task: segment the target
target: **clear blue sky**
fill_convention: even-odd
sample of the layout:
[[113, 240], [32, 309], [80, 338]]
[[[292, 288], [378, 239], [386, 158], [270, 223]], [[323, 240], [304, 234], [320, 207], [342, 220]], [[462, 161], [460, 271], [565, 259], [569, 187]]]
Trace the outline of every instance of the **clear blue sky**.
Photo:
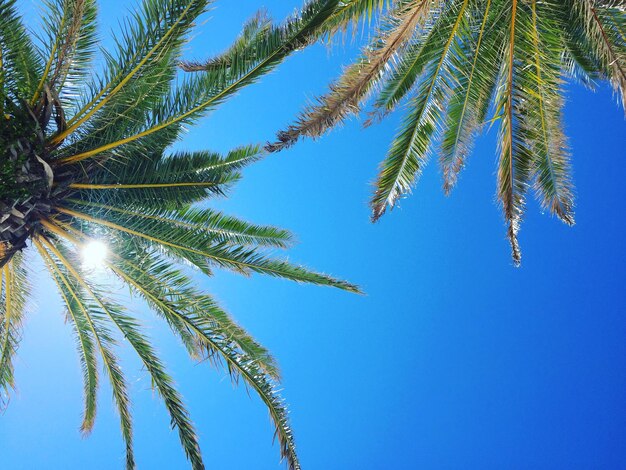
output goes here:
[[[435, 165], [429, 166], [413, 196], [375, 226], [369, 223], [367, 202], [376, 168], [398, 123], [397, 117], [364, 131], [356, 119], [318, 142], [307, 142], [251, 166], [229, 200], [219, 201], [216, 206], [255, 222], [270, 223], [290, 228], [300, 239], [290, 258], [361, 284], [367, 297], [256, 276], [249, 280], [222, 272], [213, 279], [197, 278], [246, 327], [274, 352], [283, 368], [284, 386], [304, 468], [310, 470], [361, 469], [623, 469], [626, 456], [626, 316], [624, 221], [626, 158], [623, 113], [607, 88], [591, 93], [573, 86], [568, 93], [566, 124], [571, 139], [577, 198], [577, 225], [571, 229], [541, 212], [532, 200], [520, 235], [524, 256], [522, 268], [512, 267], [504, 225], [494, 200], [496, 155], [493, 134], [481, 138], [455, 192], [446, 199], [440, 190], [441, 178]], [[44, 275], [36, 281], [35, 309], [28, 319], [17, 363], [18, 390], [0, 421], [0, 467], [8, 469], [122, 469], [123, 448], [108, 386], [101, 390], [98, 420], [91, 438], [80, 438], [81, 391], [80, 370], [69, 327], [63, 323], [62, 308]], [[195, 420], [208, 467], [218, 469], [280, 469], [277, 446], [272, 446], [272, 429], [263, 405], [206, 364], [193, 364], [165, 326], [136, 305], [178, 382]], [[292, 57], [279, 70], [240, 94], [190, 132], [180, 147], [225, 150], [244, 143], [265, 142], [290, 121], [306, 99], [317, 95], [355, 53], [350, 41], [332, 52], [318, 45]], [[125, 368], [133, 384], [137, 462], [141, 469], [175, 469], [188, 467], [165, 412], [136, 360], [125, 351]], [[263, 5], [278, 19], [300, 4], [299, 0], [217, 0], [211, 21], [199, 27], [189, 54], [197, 59], [222, 50], [236, 34], [243, 20]], [[105, 37], [125, 9], [123, 0], [102, 2], [102, 33]], [[33, 18], [35, 0], [25, 0], [25, 11]]]

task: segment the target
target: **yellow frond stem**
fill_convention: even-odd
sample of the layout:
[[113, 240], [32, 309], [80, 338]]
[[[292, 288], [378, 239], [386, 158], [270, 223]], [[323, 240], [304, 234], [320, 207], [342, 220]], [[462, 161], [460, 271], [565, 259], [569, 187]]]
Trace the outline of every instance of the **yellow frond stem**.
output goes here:
[[69, 188], [74, 189], [98, 190], [115, 189], [151, 189], [164, 188], [187, 187], [206, 187], [215, 186], [217, 183], [201, 182], [181, 182], [179, 183], [157, 183], [135, 184], [91, 184], [75, 183], [68, 185]]
[[68, 202], [77, 203], [77, 204], [100, 208], [109, 211], [111, 211], [126, 215], [168, 223], [174, 224], [178, 226], [194, 229], [199, 226], [192, 224], [177, 220], [153, 215], [149, 215], [109, 205], [73, 199], [67, 199]]
[[[90, 222], [97, 224], [139, 237], [158, 244], [180, 250], [195, 254], [200, 256], [236, 266], [244, 273], [246, 269], [255, 268], [253, 264], [222, 257], [218, 256], [214, 253], [210, 253], [174, 243], [145, 234], [102, 219], [98, 219], [83, 213], [59, 206], [54, 206], [55, 210], [61, 213]], [[266, 267], [263, 267], [264, 272], [273, 272], [278, 273], [280, 271]]]
[[4, 335], [2, 347], [2, 356], [0, 356], [0, 365], [4, 365], [6, 351], [8, 350], [8, 343], [11, 336], [9, 332], [12, 316], [13, 308], [12, 301], [13, 303], [12, 292], [12, 274], [11, 270], [12, 266], [12, 260], [11, 260], [2, 268], [5, 286], [4, 311]]
[[203, 256], [207, 256], [205, 253], [168, 242], [122, 226], [102, 219], [95, 218], [86, 214], [62, 207], [58, 206], [53, 207], [59, 212], [67, 215], [110, 228], [154, 242], [175, 248], [190, 251]]

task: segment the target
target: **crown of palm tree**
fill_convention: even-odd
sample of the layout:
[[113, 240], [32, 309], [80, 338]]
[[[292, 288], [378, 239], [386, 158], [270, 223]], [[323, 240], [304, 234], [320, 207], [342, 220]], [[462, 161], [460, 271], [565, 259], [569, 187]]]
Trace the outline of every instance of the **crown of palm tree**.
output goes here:
[[66, 306], [78, 347], [84, 380], [84, 412], [81, 430], [88, 434], [94, 424], [99, 376], [96, 363], [101, 360], [112, 388], [126, 446], [126, 467], [133, 468], [132, 426], [127, 383], [116, 357], [116, 339], [121, 333], [140, 358], [165, 405], [193, 468], [204, 468], [195, 430], [179, 393], [137, 320], [107, 295], [96, 278], [82, 266], [78, 250], [94, 240], [105, 240], [110, 250], [105, 267], [146, 301], [153, 311], [166, 320], [192, 357], [223, 364], [235, 381], [241, 379], [262, 398], [275, 425], [281, 452], [291, 469], [299, 466], [285, 407], [275, 388], [279, 375], [276, 363], [266, 350], [238, 325], [207, 295], [198, 291], [179, 267], [191, 264], [210, 276], [216, 266], [245, 274], [254, 272], [358, 292], [353, 285], [268, 256], [263, 249], [289, 247], [291, 234], [275, 227], [254, 225], [194, 204], [221, 193], [239, 178], [239, 169], [259, 158], [259, 147], [240, 147], [223, 156], [209, 151], [171, 153], [167, 150], [180, 136], [183, 129], [279, 63], [289, 53], [307, 44], [315, 30], [333, 10], [337, 1], [315, 2], [278, 27], [263, 16], [254, 17], [231, 49], [204, 64], [185, 64], [187, 70], [202, 68], [201, 73], [176, 76], [182, 48], [197, 17], [207, 10], [209, 0], [144, 0], [139, 9], [124, 23], [114, 51], [103, 50], [103, 71], [92, 75], [91, 62], [96, 49], [96, 0], [49, 0], [43, 24], [45, 49], [36, 48], [20, 19], [14, 0], [0, 3], [0, 252], [0, 394], [5, 400], [14, 380], [12, 360], [17, 347], [29, 286], [22, 251], [31, 246], [41, 256]]
[[330, 34], [367, 19], [377, 10], [383, 10], [380, 25], [362, 54], [331, 87], [331, 91], [303, 111], [297, 122], [278, 135], [278, 142], [266, 146], [269, 151], [278, 151], [293, 144], [302, 136], [318, 137], [350, 115], [358, 113], [371, 96], [375, 94], [372, 113], [366, 124], [384, 117], [405, 101], [407, 113], [382, 165], [371, 204], [374, 222], [396, 204], [399, 198], [411, 190], [431, 154], [438, 152], [446, 194], [453, 188], [471, 150], [474, 138], [486, 124], [499, 121], [499, 159], [497, 173], [497, 193], [507, 224], [514, 262], [518, 265], [522, 257], [517, 238], [528, 189], [532, 186], [543, 208], [570, 225], [574, 223], [572, 186], [567, 141], [562, 125], [563, 87], [565, 80], [572, 79], [592, 88], [595, 80], [609, 80], [622, 103], [626, 103], [626, 6], [623, 0], [393, 0], [345, 0], [325, 22], [319, 34]]

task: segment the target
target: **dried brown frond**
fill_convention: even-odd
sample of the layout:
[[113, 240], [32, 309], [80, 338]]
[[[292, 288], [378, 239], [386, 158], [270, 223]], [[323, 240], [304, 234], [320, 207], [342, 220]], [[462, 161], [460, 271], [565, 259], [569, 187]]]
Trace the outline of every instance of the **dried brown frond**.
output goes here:
[[356, 114], [384, 71], [387, 64], [400, 49], [407, 44], [413, 35], [415, 30], [433, 8], [438, 6], [440, 0], [421, 0], [403, 5], [392, 12], [378, 31], [377, 47], [368, 47], [359, 61], [347, 68], [337, 82], [330, 86], [330, 92], [316, 100], [316, 102], [304, 110], [295, 124], [277, 134], [278, 141], [266, 146], [266, 151], [277, 152], [292, 145], [302, 136], [319, 137], [331, 128], [345, 120], [351, 114]]

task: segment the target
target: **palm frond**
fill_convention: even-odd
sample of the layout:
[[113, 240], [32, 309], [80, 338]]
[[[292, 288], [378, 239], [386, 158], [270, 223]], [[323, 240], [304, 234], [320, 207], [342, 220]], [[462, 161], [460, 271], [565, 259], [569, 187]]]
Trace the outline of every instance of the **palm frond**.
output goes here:
[[85, 316], [85, 311], [77, 301], [73, 291], [69, 291], [66, 285], [66, 280], [58, 271], [51, 256], [40, 245], [36, 245], [39, 249], [44, 262], [49, 270], [66, 307], [68, 315], [73, 325], [83, 374], [84, 392], [84, 398], [85, 402], [81, 430], [84, 434], [90, 433], [95, 422], [97, 402], [96, 398], [99, 378], [98, 379], [96, 352], [96, 340], [93, 335], [89, 319]]
[[264, 40], [264, 36], [267, 36], [271, 32], [272, 22], [270, 18], [265, 11], [259, 11], [249, 20], [244, 25], [240, 34], [226, 51], [218, 56], [200, 61], [186, 60], [180, 63], [180, 67], [187, 72], [220, 71], [232, 66], [237, 66], [236, 59], [246, 58], [249, 60], [254, 60], [250, 53], [251, 49]]
[[[269, 409], [281, 446], [282, 455], [288, 460], [290, 468], [299, 468], [292, 432], [288, 422], [286, 409], [274, 383], [279, 374], [275, 361], [264, 348], [233, 322], [225, 312], [219, 308], [211, 298], [195, 291], [186, 277], [168, 263], [148, 252], [138, 251], [130, 246], [116, 250], [114, 257], [108, 266], [120, 279], [146, 300], [153, 309], [164, 317], [172, 328], [181, 338], [191, 354], [210, 360], [218, 366], [223, 360], [233, 380], [237, 381], [240, 377], [257, 392]], [[89, 237], [65, 225], [54, 227], [47, 225], [49, 229], [79, 246], [82, 241], [89, 241]]]
[[211, 195], [223, 195], [230, 186], [239, 179], [239, 170], [260, 158], [258, 146], [248, 146], [232, 150], [224, 156], [209, 151], [187, 152], [177, 152], [171, 155], [167, 155], [161, 152], [152, 153], [130, 160], [123, 158], [107, 161], [89, 174], [90, 178], [83, 181], [69, 184], [69, 188], [81, 190], [79, 196], [86, 200], [102, 200], [119, 205], [139, 205], [150, 208], [178, 208], [182, 205], [200, 201]]
[[31, 103], [35, 105], [46, 84], [55, 95], [63, 89], [63, 98], [75, 99], [80, 89], [80, 83], [85, 77], [95, 51], [96, 39], [96, 24], [97, 8], [94, 0], [45, 0], [49, 13], [44, 19], [44, 30], [49, 46], [46, 63]]
[[120, 418], [121, 430], [126, 446], [126, 466], [129, 470], [135, 468], [133, 447], [132, 422], [127, 386], [119, 361], [113, 350], [116, 343], [108, 324], [105, 313], [99, 309], [97, 305], [90, 301], [82, 277], [61, 253], [60, 249], [51, 241], [44, 237], [34, 238], [34, 243], [60, 288], [61, 296], [67, 301], [66, 306], [75, 315], [87, 324], [97, 345], [113, 390], [113, 394]]
[[[209, 297], [195, 294], [181, 274], [168, 268], [166, 264], [150, 262], [149, 258], [143, 258], [143, 266], [139, 267], [126, 260], [111, 268], [115, 273], [147, 300], [150, 305], [172, 323], [180, 323], [193, 334], [200, 349], [201, 357], [209, 359], [215, 364], [224, 362], [233, 380], [237, 381], [240, 376], [244, 382], [256, 391], [267, 407], [274, 423], [281, 447], [281, 455], [287, 459], [290, 469], [300, 469], [297, 457], [292, 433], [283, 401], [278, 393], [274, 379], [278, 377], [278, 371], [274, 362], [265, 349], [245, 334], [240, 328], [233, 324], [227, 316]], [[173, 280], [177, 289], [170, 288]]]
[[585, 68], [589, 63], [593, 64], [593, 71], [599, 73], [602, 78], [609, 80], [620, 99], [622, 106], [626, 108], [626, 38], [623, 33], [626, 29], [626, 14], [622, 11], [608, 7], [601, 8], [593, 3], [581, 0], [565, 0], [559, 7], [563, 9], [568, 16], [564, 24], [566, 35], [567, 43], [573, 57], [579, 59], [578, 64]]
[[31, 40], [21, 20], [16, 7], [16, 0], [6, 0], [0, 3], [0, 47], [2, 59], [2, 72], [5, 95], [11, 97], [11, 99], [16, 100], [24, 96], [32, 96], [36, 88], [42, 65], [38, 53]]
[[[424, 64], [427, 69], [419, 84], [414, 98], [411, 103], [411, 110], [383, 163], [376, 185], [376, 191], [371, 202], [373, 212], [372, 220], [377, 221], [388, 208], [393, 208], [399, 197], [408, 192], [421, 171], [427, 160], [429, 146], [440, 122], [447, 92], [450, 88], [448, 81], [453, 74], [450, 68], [451, 63], [449, 54], [465, 16], [468, 0], [464, 0], [461, 4], [448, 7], [455, 12], [451, 17], [447, 28], [441, 27], [441, 33], [445, 41], [432, 41], [433, 49], [422, 52], [427, 58]], [[423, 63], [418, 58], [415, 63]]]
[[343, 0], [337, 7], [331, 16], [325, 21], [324, 30], [328, 34], [332, 34], [340, 31], [344, 31], [350, 26], [357, 27], [359, 22], [366, 22], [371, 23], [375, 14], [382, 12], [385, 7], [388, 7], [391, 2], [388, 0]]
[[261, 255], [255, 250], [242, 247], [230, 247], [223, 244], [216, 244], [204, 234], [193, 231], [175, 224], [166, 224], [161, 221], [148, 220], [111, 212], [101, 215], [97, 218], [86, 213], [66, 207], [58, 206], [54, 208], [60, 213], [94, 224], [111, 229], [119, 233], [136, 237], [156, 247], [163, 247], [176, 258], [189, 260], [193, 265], [197, 263], [197, 257], [210, 262], [219, 267], [230, 269], [242, 274], [248, 274], [255, 272], [306, 283], [330, 286], [353, 292], [360, 292], [356, 286], [347, 282], [333, 278], [324, 274], [314, 272], [282, 260], [271, 259]]
[[0, 404], [9, 397], [9, 389], [14, 387], [14, 368], [13, 361], [21, 335], [26, 300], [26, 296], [30, 289], [22, 255], [16, 253], [0, 271], [0, 374]]
[[519, 75], [519, 64], [516, 60], [516, 51], [519, 47], [517, 40], [516, 31], [520, 21], [517, 14], [524, 9], [516, 0], [512, 1], [507, 19], [507, 28], [509, 36], [506, 46], [505, 56], [503, 61], [502, 82], [497, 95], [498, 109], [502, 109], [502, 116], [499, 136], [500, 156], [498, 166], [498, 198], [502, 205], [505, 219], [508, 225], [507, 234], [511, 245], [513, 262], [518, 266], [521, 261], [521, 252], [518, 240], [518, 233], [525, 203], [524, 196], [527, 190], [529, 179], [528, 161], [531, 154], [528, 147], [520, 136], [520, 117], [518, 113], [522, 104], [518, 90], [518, 85], [515, 80]]
[[504, 30], [499, 21], [505, 6], [501, 3], [493, 7], [491, 0], [487, 0], [483, 11], [478, 10], [482, 5], [474, 7], [477, 13], [473, 16], [476, 20], [476, 24], [471, 26], [477, 27], [477, 34], [471, 34], [466, 47], [466, 53], [459, 57], [456, 76], [458, 84], [454, 89], [449, 101], [441, 144], [440, 162], [444, 180], [443, 189], [448, 195], [457, 181], [458, 175], [471, 151], [473, 139], [485, 121], [497, 81], [502, 57], [501, 46]]
[[534, 72], [530, 67], [525, 75], [534, 83], [534, 93], [528, 92], [532, 100], [526, 107], [525, 118], [523, 124], [531, 138], [535, 162], [533, 172], [536, 176], [536, 187], [543, 207], [570, 225], [574, 224], [572, 185], [570, 177], [569, 158], [566, 141], [562, 128], [562, 88], [559, 61], [561, 46], [557, 23], [550, 20], [549, 16], [542, 13], [542, 5], [533, 0], [531, 4], [532, 13], [531, 30], [525, 32], [526, 40], [532, 44], [527, 49], [534, 51], [528, 61], [530, 65], [534, 58]]
[[202, 209], [191, 207], [178, 210], [150, 209], [143, 208], [121, 207], [79, 200], [69, 198], [68, 202], [81, 206], [87, 206], [96, 210], [109, 211], [126, 216], [152, 220], [165, 224], [170, 224], [201, 233], [207, 235], [213, 243], [222, 243], [232, 245], [246, 245], [259, 247], [263, 246], [281, 248], [288, 248], [292, 239], [290, 232], [271, 226], [262, 226], [249, 223], [210, 209]]

